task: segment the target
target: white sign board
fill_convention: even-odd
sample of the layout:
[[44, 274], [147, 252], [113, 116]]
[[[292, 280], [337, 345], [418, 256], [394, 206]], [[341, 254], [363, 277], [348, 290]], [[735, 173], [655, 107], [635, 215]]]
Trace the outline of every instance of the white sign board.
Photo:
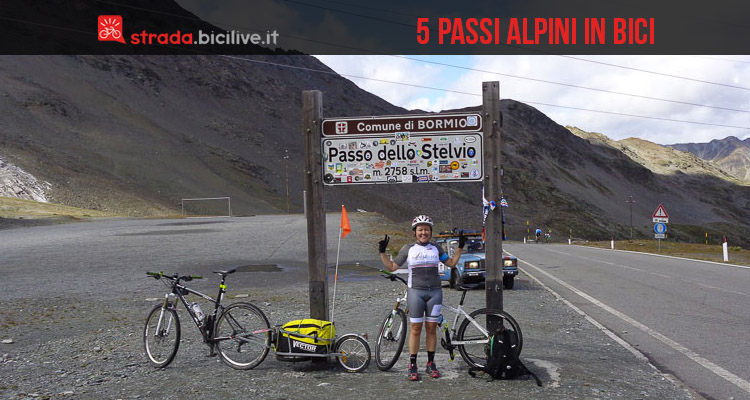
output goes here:
[[665, 234], [657, 234], [659, 233], [655, 234], [655, 239], [665, 239]]
[[323, 119], [321, 128], [323, 136], [339, 136], [344, 135], [348, 136], [367, 135], [392, 135], [398, 132], [409, 132], [413, 135], [482, 132], [482, 116], [476, 112], [466, 114], [440, 114], [418, 115], [379, 116]]
[[430, 182], [478, 182], [483, 180], [482, 133], [423, 135], [413, 135], [408, 132], [398, 132], [391, 134], [364, 137], [359, 135], [329, 137], [321, 139], [323, 163], [323, 181], [327, 185]]

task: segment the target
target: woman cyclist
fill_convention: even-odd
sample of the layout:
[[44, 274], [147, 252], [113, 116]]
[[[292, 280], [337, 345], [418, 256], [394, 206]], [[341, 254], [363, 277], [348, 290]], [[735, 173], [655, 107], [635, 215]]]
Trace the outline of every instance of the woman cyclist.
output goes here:
[[409, 346], [410, 362], [408, 373], [408, 380], [418, 381], [417, 354], [420, 346], [421, 334], [424, 322], [426, 334], [426, 344], [428, 359], [425, 372], [434, 378], [439, 378], [440, 373], [435, 363], [434, 358], [437, 342], [437, 336], [436, 332], [442, 304], [442, 288], [438, 270], [438, 263], [442, 262], [448, 267], [456, 266], [466, 241], [463, 231], [459, 232], [458, 246], [452, 258], [448, 256], [441, 247], [431, 242], [433, 225], [432, 219], [425, 215], [419, 215], [413, 219], [412, 226], [415, 236], [415, 242], [403, 246], [399, 251], [396, 257], [391, 262], [385, 253], [390, 238], [386, 234], [384, 239], [379, 242], [379, 250], [382, 263], [389, 271], [394, 272], [406, 262], [408, 269], [408, 303], [410, 326]]

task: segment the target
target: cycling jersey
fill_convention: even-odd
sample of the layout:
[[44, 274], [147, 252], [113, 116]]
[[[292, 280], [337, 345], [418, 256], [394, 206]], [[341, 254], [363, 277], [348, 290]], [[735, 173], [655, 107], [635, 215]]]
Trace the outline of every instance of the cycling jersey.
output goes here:
[[438, 271], [438, 263], [446, 261], [449, 257], [441, 247], [429, 242], [425, 244], [415, 242], [403, 246], [398, 253], [393, 262], [402, 267], [406, 261], [408, 268], [408, 278], [407, 282], [409, 288], [419, 288], [428, 289], [441, 287], [441, 283]]

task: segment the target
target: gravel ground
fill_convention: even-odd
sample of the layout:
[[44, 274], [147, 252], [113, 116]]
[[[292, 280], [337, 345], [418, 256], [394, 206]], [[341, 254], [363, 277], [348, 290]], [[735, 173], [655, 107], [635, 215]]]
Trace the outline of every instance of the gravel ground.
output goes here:
[[[175, 361], [162, 371], [149, 366], [142, 350], [142, 328], [148, 310], [164, 293], [162, 285], [144, 276], [143, 281], [130, 286], [133, 290], [115, 293], [107, 298], [86, 296], [85, 291], [75, 290], [0, 298], [0, 398], [142, 399], [227, 398], [314, 399], [353, 397], [364, 399], [419, 396], [429, 398], [638, 399], [692, 399], [693, 395], [621, 346], [528, 277], [520, 275], [514, 289], [504, 292], [505, 309], [517, 319], [523, 329], [524, 343], [522, 358], [527, 366], [541, 378], [544, 387], [537, 387], [532, 380], [487, 382], [467, 375], [468, 366], [457, 353], [455, 361], [449, 362], [447, 352], [439, 348], [436, 358], [444, 376], [437, 380], [422, 376], [419, 382], [406, 382], [407, 357], [403, 355], [392, 371], [380, 372], [372, 361], [365, 373], [347, 373], [335, 363], [290, 363], [277, 361], [272, 352], [261, 365], [250, 371], [235, 371], [216, 358], [210, 358], [198, 332], [181, 310], [184, 335]], [[335, 318], [337, 334], [356, 333], [367, 334], [373, 351], [376, 332], [381, 321], [392, 305], [400, 285], [379, 277], [369, 246], [362, 245], [362, 264], [342, 266], [336, 295]], [[228, 301], [248, 301], [257, 305], [265, 312], [272, 325], [309, 316], [309, 305], [305, 271], [300, 265], [236, 273], [229, 277]], [[481, 308], [484, 303], [484, 291], [473, 291], [467, 295], [467, 309]], [[207, 275], [200, 288], [212, 294], [218, 282], [214, 275]], [[458, 302], [459, 292], [445, 288], [445, 302], [454, 305]], [[354, 235], [364, 243], [373, 243], [371, 239]], [[65, 286], [75, 287], [80, 282], [63, 282]], [[424, 364], [426, 356], [420, 353], [420, 365]]]
[[[308, 362], [294, 363], [278, 362], [271, 353], [264, 363], [251, 371], [235, 371], [214, 358], [207, 357], [208, 351], [196, 329], [183, 317], [183, 338], [176, 360], [165, 370], [152, 369], [142, 353], [141, 333], [143, 321], [152, 302], [146, 296], [157, 296], [158, 284], [141, 298], [124, 298], [87, 302], [74, 298], [25, 299], [3, 303], [3, 337], [12, 338], [14, 343], [2, 345], [0, 396], [7, 398], [171, 398], [237, 398], [251, 395], [263, 398], [325, 398], [329, 397], [392, 398], [403, 392], [433, 393], [438, 397], [450, 391], [453, 398], [481, 398], [491, 391], [499, 397], [522, 398], [635, 398], [685, 399], [692, 398], [643, 361], [639, 360], [543, 289], [522, 277], [514, 290], [505, 292], [506, 311], [517, 317], [523, 329], [525, 344], [522, 356], [528, 367], [542, 379], [544, 386], [540, 388], [531, 381], [498, 381], [489, 383], [469, 376], [460, 355], [451, 364], [445, 351], [439, 351], [437, 363], [443, 368], [444, 377], [439, 380], [424, 378], [418, 383], [406, 382], [405, 377], [407, 357], [403, 357], [390, 372], [380, 372], [373, 363], [363, 374], [349, 374], [334, 363], [320, 366]], [[338, 334], [367, 333], [373, 350], [377, 326], [395, 298], [395, 283], [369, 275], [368, 280], [342, 281], [337, 287], [336, 322]], [[248, 300], [260, 306], [273, 324], [307, 316], [307, 290], [299, 287], [282, 290], [268, 289], [237, 290], [235, 294], [249, 294]], [[476, 291], [467, 296], [473, 306], [482, 307], [484, 292]], [[446, 300], [452, 305], [458, 301], [458, 293], [446, 289]]]

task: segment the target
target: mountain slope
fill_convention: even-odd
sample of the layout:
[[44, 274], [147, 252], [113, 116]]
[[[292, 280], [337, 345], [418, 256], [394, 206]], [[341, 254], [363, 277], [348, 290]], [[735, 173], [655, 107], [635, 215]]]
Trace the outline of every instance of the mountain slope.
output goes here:
[[750, 138], [743, 140], [731, 136], [726, 138], [718, 140], [713, 140], [708, 143], [695, 143], [673, 144], [668, 146], [676, 149], [692, 153], [703, 159], [711, 161], [718, 165], [723, 169], [739, 179], [750, 182]]
[[[361, 104], [368, 104], [368, 113], [394, 113], [402, 111], [358, 89], [348, 81], [301, 70], [283, 69], [262, 62], [282, 63], [301, 68], [328, 69], [312, 57], [278, 56], [271, 58], [255, 57], [252, 62], [223, 57], [128, 56], [4, 57], [0, 60], [0, 81], [5, 89], [1, 104], [4, 119], [0, 122], [5, 148], [16, 159], [14, 163], [53, 183], [52, 201], [89, 208], [98, 208], [128, 214], [162, 212], [176, 207], [182, 197], [233, 196], [239, 213], [278, 212], [279, 194], [285, 183], [284, 154], [289, 149], [292, 186], [301, 187], [300, 171], [302, 142], [299, 121], [302, 90], [319, 88], [339, 94], [343, 101], [326, 106], [326, 111], [341, 113], [357, 111]], [[135, 205], [139, 199], [153, 205], [144, 210]]]

